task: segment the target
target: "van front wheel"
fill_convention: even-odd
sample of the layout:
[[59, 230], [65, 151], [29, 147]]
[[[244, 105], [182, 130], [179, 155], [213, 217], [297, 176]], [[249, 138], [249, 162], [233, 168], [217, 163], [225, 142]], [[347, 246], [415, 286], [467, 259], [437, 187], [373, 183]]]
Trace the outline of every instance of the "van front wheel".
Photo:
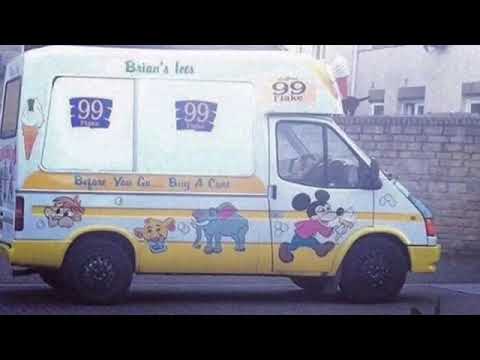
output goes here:
[[394, 300], [400, 293], [406, 281], [408, 270], [408, 260], [399, 245], [387, 238], [378, 236], [366, 239], [360, 242], [353, 247], [346, 257], [343, 265], [340, 286], [342, 294], [350, 301], [357, 303], [376, 303]]
[[83, 303], [97, 305], [108, 305], [118, 303], [124, 300], [129, 290], [132, 281], [134, 269], [132, 260], [126, 250], [119, 244], [108, 239], [91, 237], [75, 244], [66, 257], [64, 265], [65, 277], [66, 281], [73, 291]]

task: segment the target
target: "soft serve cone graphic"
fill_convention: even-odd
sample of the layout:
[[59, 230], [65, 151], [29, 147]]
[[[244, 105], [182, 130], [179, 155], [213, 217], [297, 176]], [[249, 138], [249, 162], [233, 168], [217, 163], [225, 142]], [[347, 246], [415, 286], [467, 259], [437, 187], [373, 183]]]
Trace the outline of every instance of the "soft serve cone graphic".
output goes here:
[[30, 160], [33, 149], [34, 146], [39, 133], [39, 129], [43, 126], [44, 121], [44, 117], [43, 110], [39, 102], [35, 99], [29, 99], [27, 102], [27, 108], [23, 115], [22, 129], [23, 131], [25, 152], [27, 160]]
[[347, 98], [349, 94], [349, 78], [351, 75], [350, 67], [348, 62], [343, 56], [339, 56], [335, 58], [335, 59], [332, 65], [335, 78], [342, 97], [342, 99]]
[[30, 160], [34, 144], [35, 144], [38, 135], [39, 129], [35, 127], [26, 125], [23, 125], [24, 144], [26, 157], [27, 160]]

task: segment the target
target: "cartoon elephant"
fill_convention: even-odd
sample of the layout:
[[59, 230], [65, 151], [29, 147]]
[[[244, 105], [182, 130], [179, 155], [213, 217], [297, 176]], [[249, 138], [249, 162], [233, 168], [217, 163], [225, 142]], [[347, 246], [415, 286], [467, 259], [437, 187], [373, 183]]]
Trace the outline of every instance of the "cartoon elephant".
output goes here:
[[222, 242], [223, 237], [229, 237], [233, 239], [235, 243], [235, 251], [240, 252], [246, 251], [246, 236], [249, 230], [249, 224], [247, 220], [238, 214], [238, 210], [230, 203], [225, 203], [216, 208], [212, 208], [208, 210], [198, 210], [193, 213], [194, 220], [192, 224], [195, 229], [197, 234], [195, 243], [192, 245], [197, 249], [201, 249], [203, 237], [204, 234], [207, 241], [204, 251], [207, 255], [223, 253]]

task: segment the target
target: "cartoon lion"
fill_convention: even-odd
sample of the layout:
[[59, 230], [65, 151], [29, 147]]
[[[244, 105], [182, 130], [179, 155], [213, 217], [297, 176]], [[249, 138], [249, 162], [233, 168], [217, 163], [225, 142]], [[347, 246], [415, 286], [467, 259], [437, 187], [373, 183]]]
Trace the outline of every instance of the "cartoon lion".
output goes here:
[[57, 198], [53, 201], [54, 205], [50, 207], [45, 208], [44, 213], [48, 221], [48, 226], [51, 228], [59, 227], [62, 228], [72, 228], [76, 222], [81, 222], [83, 214], [85, 213], [85, 209], [81, 206], [81, 202], [78, 196], [74, 198], [66, 197], [61, 197]]
[[170, 231], [176, 231], [176, 224], [174, 219], [169, 218], [163, 221], [150, 218], [145, 220], [144, 228], [136, 228], [134, 231], [135, 236], [140, 239], [145, 240], [149, 245], [151, 251], [155, 254], [166, 252], [168, 250], [167, 243], [167, 239]]

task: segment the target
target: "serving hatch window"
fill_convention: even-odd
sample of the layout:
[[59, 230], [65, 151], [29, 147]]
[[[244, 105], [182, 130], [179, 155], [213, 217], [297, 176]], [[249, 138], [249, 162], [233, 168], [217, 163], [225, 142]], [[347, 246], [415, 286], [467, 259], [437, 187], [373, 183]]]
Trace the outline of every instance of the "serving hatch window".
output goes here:
[[2, 118], [2, 122], [1, 126], [0, 137], [3, 139], [11, 138], [16, 136], [17, 130], [19, 112], [19, 108], [21, 91], [21, 78], [20, 78], [10, 81], [6, 85], [3, 105]]
[[220, 176], [251, 176], [254, 172], [253, 128], [256, 116], [253, 85], [247, 83], [188, 81], [139, 80], [136, 85], [138, 140], [137, 164], [139, 173], [171, 175]]
[[133, 154], [134, 80], [73, 78], [59, 78], [55, 81], [52, 95], [51, 108], [47, 125], [46, 142], [43, 157], [43, 165], [47, 170], [56, 171], [98, 172], [106, 171], [121, 172], [133, 172]]

